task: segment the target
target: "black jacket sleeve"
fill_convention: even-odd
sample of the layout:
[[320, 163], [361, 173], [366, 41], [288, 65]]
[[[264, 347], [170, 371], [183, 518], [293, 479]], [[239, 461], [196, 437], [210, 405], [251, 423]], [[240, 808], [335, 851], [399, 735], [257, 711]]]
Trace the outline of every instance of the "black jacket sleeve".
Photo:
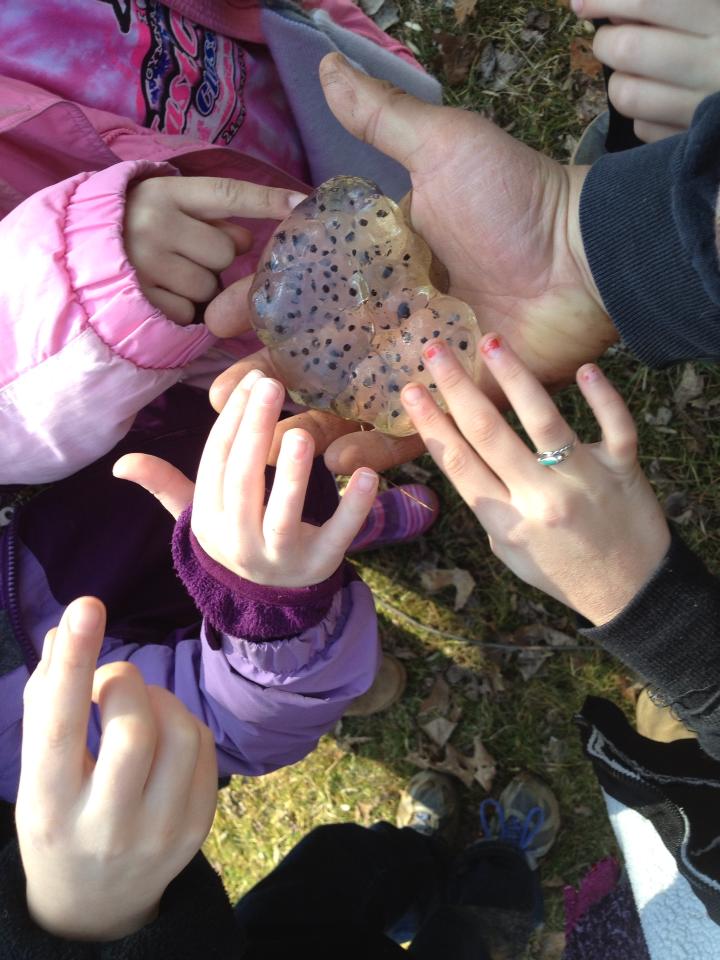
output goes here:
[[698, 108], [689, 131], [662, 141], [602, 157], [590, 168], [580, 198], [580, 223], [585, 251], [594, 279], [610, 317], [629, 347], [644, 363], [659, 367], [690, 359], [720, 361], [720, 289], [718, 195], [720, 183], [720, 92], [705, 99]]
[[[107, 943], [86, 943], [61, 939], [47, 933], [37, 926], [28, 913], [25, 894], [25, 878], [16, 837], [12, 837], [0, 848], [0, 960], [238, 960], [243, 956], [242, 937], [220, 879], [202, 855], [198, 854], [168, 888], [163, 898], [158, 918], [131, 936]], [[12, 809], [4, 804], [0, 816], [5, 821], [12, 816]]]
[[700, 746], [711, 757], [720, 760], [720, 580], [711, 574], [700, 560], [673, 531], [671, 544], [661, 564], [647, 584], [618, 616], [603, 626], [579, 630], [581, 634], [596, 641], [634, 670], [670, 706], [689, 728], [697, 733]]

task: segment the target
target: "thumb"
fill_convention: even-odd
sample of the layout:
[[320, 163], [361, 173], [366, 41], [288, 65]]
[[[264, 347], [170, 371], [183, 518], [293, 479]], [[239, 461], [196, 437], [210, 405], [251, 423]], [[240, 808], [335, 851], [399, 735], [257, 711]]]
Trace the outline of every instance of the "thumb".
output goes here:
[[403, 165], [411, 172], [416, 169], [431, 138], [430, 131], [441, 113], [441, 108], [423, 102], [386, 82], [371, 77], [353, 68], [343, 56], [336, 52], [323, 57], [319, 70], [320, 79], [328, 105], [339, 122], [355, 137], [368, 143]]
[[192, 501], [195, 485], [179, 470], [171, 464], [155, 456], [137, 453], [122, 456], [113, 466], [113, 475], [118, 478], [129, 480], [138, 484], [155, 496], [176, 520], [179, 516]]

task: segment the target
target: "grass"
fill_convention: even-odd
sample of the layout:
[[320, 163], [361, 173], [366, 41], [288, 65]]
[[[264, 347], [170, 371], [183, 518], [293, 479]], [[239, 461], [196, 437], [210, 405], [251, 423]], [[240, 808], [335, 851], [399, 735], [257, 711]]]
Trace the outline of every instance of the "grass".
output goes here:
[[[401, 653], [408, 671], [408, 689], [402, 701], [383, 717], [346, 719], [304, 762], [259, 779], [237, 777], [221, 794], [216, 821], [205, 848], [234, 899], [268, 872], [297, 841], [316, 824], [349, 820], [367, 824], [383, 818], [392, 821], [401, 786], [416, 770], [408, 755], [431, 752], [431, 743], [419, 727], [418, 706], [436, 678], [454, 664], [471, 669], [487, 692], [476, 697], [466, 683], [451, 687], [452, 709], [459, 720], [450, 742], [465, 753], [478, 733], [498, 763], [494, 794], [519, 770], [527, 767], [547, 778], [560, 799], [563, 823], [558, 842], [542, 865], [550, 930], [562, 929], [561, 884], [577, 882], [592, 863], [615, 849], [598, 786], [581, 752], [572, 717], [587, 694], [605, 695], [630, 712], [631, 704], [623, 692], [632, 681], [623, 667], [599, 650], [554, 654], [535, 677], [524, 681], [513, 658], [483, 649], [483, 641], [497, 639], [528, 623], [543, 623], [572, 634], [574, 626], [565, 609], [515, 580], [491, 554], [481, 530], [454, 492], [426, 458], [421, 463], [442, 499], [443, 514], [432, 532], [419, 544], [368, 555], [357, 567], [382, 603], [390, 603], [423, 624], [467, 638], [467, 642], [449, 641], [379, 613], [384, 649]], [[537, 2], [534, 9], [548, 12], [551, 21], [542, 41], [529, 42], [523, 35], [530, 4], [500, 0], [479, 0], [475, 14], [460, 28], [441, 0], [405, 0], [395, 34], [415, 47], [418, 57], [444, 81], [447, 103], [487, 113], [523, 141], [563, 161], [583, 128], [580, 113], [597, 100], [597, 87], [571, 71], [568, 52], [572, 39], [586, 32], [568, 10], [554, 2]], [[626, 397], [639, 428], [641, 457], [660, 498], [680, 520], [683, 534], [711, 566], [720, 567], [720, 532], [715, 518], [720, 514], [715, 477], [720, 445], [716, 413], [720, 403], [720, 377], [716, 368], [694, 364], [704, 383], [701, 397], [682, 408], [673, 400], [685, 367], [664, 371], [648, 371], [620, 347], [604, 359], [604, 367]], [[423, 590], [419, 575], [423, 565], [469, 570], [477, 583], [466, 609], [456, 614], [451, 589], [430, 597]], [[480, 79], [482, 47], [488, 40], [517, 58], [518, 67], [501, 90], [490, 90]], [[470, 67], [466, 78], [449, 88], [436, 42], [441, 34], [460, 37]], [[564, 414], [586, 440], [597, 430], [575, 391], [568, 391], [559, 399]], [[477, 834], [477, 805], [484, 794], [479, 786], [463, 792], [464, 834], [468, 840]], [[396, 483], [408, 480], [401, 467], [391, 474]]]

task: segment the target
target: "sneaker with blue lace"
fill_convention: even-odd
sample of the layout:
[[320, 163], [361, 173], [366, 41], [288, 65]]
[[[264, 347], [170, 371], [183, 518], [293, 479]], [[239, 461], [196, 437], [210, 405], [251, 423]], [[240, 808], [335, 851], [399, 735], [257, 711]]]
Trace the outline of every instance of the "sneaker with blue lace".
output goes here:
[[556, 839], [560, 825], [559, 804], [551, 789], [543, 781], [529, 773], [521, 773], [506, 786], [498, 800], [487, 798], [480, 804], [480, 821], [484, 838], [503, 841], [515, 846], [524, 853], [531, 868], [536, 869], [540, 859], [547, 854]]

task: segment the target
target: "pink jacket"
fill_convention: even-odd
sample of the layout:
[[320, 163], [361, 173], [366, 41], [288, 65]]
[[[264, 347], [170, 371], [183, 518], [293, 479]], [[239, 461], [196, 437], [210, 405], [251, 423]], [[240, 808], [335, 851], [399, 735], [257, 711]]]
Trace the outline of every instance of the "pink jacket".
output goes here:
[[[144, 299], [123, 248], [122, 231], [125, 195], [129, 183], [145, 177], [172, 174], [222, 176], [293, 188], [304, 187], [279, 169], [246, 154], [148, 130], [127, 119], [64, 100], [23, 82], [0, 76], [0, 318], [0, 438], [0, 483], [39, 483], [69, 475], [111, 449], [127, 432], [136, 412], [178, 380], [206, 383], [233, 359], [255, 348], [256, 341], [226, 344], [220, 351], [204, 326], [176, 327]], [[256, 42], [266, 38], [277, 61], [312, 78], [315, 65], [300, 62], [303, 50], [311, 61], [317, 55], [308, 43], [324, 43], [322, 52], [337, 47], [337, 41], [246, 0], [213, 3], [173, 0], [168, 6], [226, 34]], [[382, 33], [348, 0], [314, 0], [306, 5], [335, 14], [343, 25], [374, 41], [367, 44], [370, 59], [380, 55], [409, 83], [435, 83], [414, 67], [410, 53]], [[342, 173], [360, 146], [335, 125], [322, 144], [324, 156], [333, 158]], [[256, 244], [247, 256], [238, 260], [223, 278], [225, 283], [251, 272], [272, 224], [253, 221]], [[378, 155], [364, 164], [381, 175], [396, 165]], [[388, 56], [376, 43], [401, 56]]]

